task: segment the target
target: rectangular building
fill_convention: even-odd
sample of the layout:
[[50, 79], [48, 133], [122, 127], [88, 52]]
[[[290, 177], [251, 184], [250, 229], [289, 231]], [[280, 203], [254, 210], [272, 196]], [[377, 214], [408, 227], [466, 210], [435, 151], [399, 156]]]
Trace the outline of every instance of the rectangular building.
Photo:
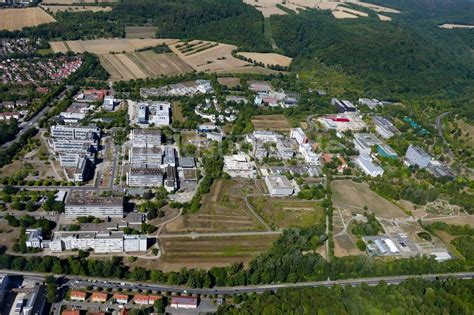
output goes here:
[[390, 158], [395, 159], [399, 156], [397, 154], [389, 145], [385, 144], [379, 144], [381, 145], [377, 145], [377, 153], [381, 156], [385, 158]]
[[380, 116], [374, 116], [373, 119], [373, 124], [374, 122], [376, 132], [383, 138], [388, 139], [394, 136], [395, 135], [400, 133], [398, 129], [387, 119]]
[[407, 164], [411, 165], [415, 165], [421, 168], [426, 168], [430, 162], [431, 160], [431, 156], [427, 154], [424, 150], [412, 144], [410, 144], [407, 150], [406, 155], [406, 160]]
[[339, 112], [356, 112], [357, 110], [353, 103], [347, 100], [340, 100], [336, 98], [332, 98], [331, 103], [331, 105], [335, 106]]
[[367, 175], [373, 177], [382, 176], [384, 172], [384, 171], [381, 167], [374, 164], [369, 156], [361, 154], [357, 159], [356, 161], [359, 166], [364, 172]]
[[267, 186], [269, 192], [271, 196], [288, 196], [292, 195], [294, 191], [294, 187], [293, 186], [286, 176], [282, 175], [275, 175], [271, 176], [266, 176], [265, 178], [265, 182]]
[[372, 134], [368, 133], [355, 133], [354, 136], [353, 142], [355, 146], [355, 149], [359, 151], [360, 154], [369, 155], [371, 154], [372, 148], [374, 146], [381, 145], [382, 143], [381, 141]]
[[99, 128], [95, 126], [81, 126], [77, 125], [75, 126], [71, 126], [55, 125], [50, 128], [51, 137], [55, 138], [70, 139], [70, 140], [75, 139], [84, 140], [92, 138], [98, 139], [101, 132]]
[[198, 298], [189, 296], [173, 296], [171, 300], [171, 305], [169, 305], [173, 308], [180, 309], [178, 308], [185, 309], [196, 309], [198, 305]]
[[74, 191], [67, 198], [65, 206], [65, 215], [69, 218], [76, 218], [80, 216], [92, 216], [100, 218], [123, 218], [124, 212], [123, 197], [102, 197], [92, 192], [78, 191]]
[[308, 140], [305, 133], [304, 132], [301, 128], [292, 128], [290, 132], [290, 137], [295, 139], [298, 143], [298, 144], [302, 144], [307, 142]]

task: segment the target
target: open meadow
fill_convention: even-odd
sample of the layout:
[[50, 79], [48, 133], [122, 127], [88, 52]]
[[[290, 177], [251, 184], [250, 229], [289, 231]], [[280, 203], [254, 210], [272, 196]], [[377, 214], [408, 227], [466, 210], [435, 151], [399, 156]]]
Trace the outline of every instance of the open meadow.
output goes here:
[[347, 208], [353, 212], [358, 213], [362, 213], [366, 210], [362, 209], [367, 206], [369, 211], [373, 212], [376, 216], [386, 218], [398, 218], [407, 216], [401, 209], [391, 202], [381, 197], [371, 190], [367, 184], [363, 183], [357, 183], [350, 180], [337, 180], [331, 182], [332, 195], [332, 199], [335, 205], [342, 208]]
[[156, 27], [150, 26], [126, 26], [125, 28], [126, 38], [144, 38], [142, 39], [155, 38], [156, 36], [156, 31], [157, 31]]
[[298, 199], [289, 197], [287, 198], [273, 198], [266, 196], [249, 196], [249, 201], [256, 212], [271, 226], [277, 228], [300, 227], [309, 227], [319, 222], [324, 216], [324, 209], [320, 206], [319, 202]]
[[11, 31], [20, 30], [26, 27], [30, 27], [57, 21], [50, 15], [40, 8], [38, 7], [31, 8], [15, 9], [0, 9], [0, 30], [4, 30]]
[[273, 65], [277, 65], [286, 67], [290, 65], [292, 61], [292, 58], [280, 54], [272, 53], [260, 53], [244, 52], [240, 52], [236, 54], [238, 55], [247, 58], [251, 59], [256, 62], [265, 64], [267, 66]]
[[210, 192], [203, 197], [199, 211], [195, 213], [186, 214], [167, 224], [162, 232], [169, 233], [199, 232], [201, 233], [212, 232], [256, 231], [264, 229], [264, 227], [250, 211], [245, 202], [245, 196], [254, 193], [259, 193], [258, 188], [252, 180], [239, 179], [227, 180], [220, 179], [215, 181], [212, 186]]
[[275, 114], [273, 115], [259, 115], [251, 117], [251, 121], [256, 131], [257, 130], [267, 130], [284, 131], [288, 131], [292, 128], [288, 120], [284, 115], [280, 114]]

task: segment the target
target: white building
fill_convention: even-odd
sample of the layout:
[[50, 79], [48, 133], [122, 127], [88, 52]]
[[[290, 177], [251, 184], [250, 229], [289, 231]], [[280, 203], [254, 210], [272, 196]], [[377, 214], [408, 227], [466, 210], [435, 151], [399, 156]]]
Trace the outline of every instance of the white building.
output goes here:
[[234, 155], [228, 156], [224, 156], [224, 166], [223, 171], [227, 173], [232, 177], [254, 178], [256, 177], [255, 164], [251, 161], [249, 155], [241, 153]]
[[136, 129], [135, 129], [131, 131], [131, 137], [130, 135], [132, 146], [135, 147], [150, 147], [159, 146], [162, 144], [161, 139], [161, 131], [159, 130]]
[[25, 233], [26, 239], [25, 243], [26, 247], [33, 248], [41, 248], [42, 240], [43, 242], [42, 234], [42, 230], [40, 229], [26, 229]]
[[92, 192], [75, 191], [67, 198], [65, 206], [65, 214], [67, 218], [75, 218], [81, 216], [92, 216], [102, 218], [123, 218], [124, 212], [123, 197], [102, 197], [97, 195]]
[[170, 303], [171, 308], [182, 309], [196, 309], [198, 305], [198, 300], [196, 297], [184, 296], [174, 296], [173, 298], [172, 296], [171, 305]]
[[375, 127], [376, 132], [384, 139], [388, 139], [394, 136], [395, 135], [400, 133], [398, 129], [387, 119], [380, 116], [375, 116], [374, 115], [373, 120]]
[[293, 138], [300, 144], [306, 143], [308, 139], [307, 139], [306, 135], [302, 129], [300, 128], [293, 128], [290, 133], [290, 137]]
[[381, 167], [374, 164], [369, 156], [361, 154], [357, 159], [356, 162], [365, 173], [367, 175], [372, 176], [370, 177], [382, 176], [384, 172], [384, 171]]
[[137, 167], [132, 167], [127, 174], [127, 185], [131, 187], [159, 187], [163, 185], [164, 173], [161, 168]]
[[370, 155], [372, 150], [372, 147], [377, 145], [381, 145], [382, 143], [381, 141], [372, 134], [368, 133], [358, 133], [353, 135], [355, 136], [354, 137], [353, 142], [355, 146], [355, 150], [356, 148], [362, 156], [362, 154], [369, 155]]
[[136, 106], [138, 112], [136, 120], [138, 124], [145, 125], [165, 126], [170, 125], [171, 119], [171, 104], [168, 102], [158, 102], [154, 101], [152, 102], [139, 102]]
[[319, 165], [319, 159], [321, 154], [318, 154], [312, 151], [312, 147], [311, 144], [307, 143], [300, 144], [299, 151], [302, 155], [307, 163], [315, 165]]
[[61, 138], [70, 140], [75, 139], [84, 140], [89, 139], [92, 137], [96, 139], [100, 137], [101, 132], [99, 128], [95, 126], [68, 126], [56, 125], [51, 127], [50, 131], [53, 138]]
[[412, 165], [416, 165], [420, 167], [421, 168], [426, 168], [429, 164], [431, 160], [431, 156], [427, 154], [424, 150], [414, 145], [410, 144], [407, 150], [406, 155], [407, 164]]
[[293, 186], [286, 176], [280, 175], [275, 175], [271, 176], [266, 176], [265, 178], [265, 182], [267, 186], [269, 192], [271, 196], [288, 196], [292, 195], [294, 191], [294, 187]]
[[222, 142], [224, 137], [222, 132], [208, 132], [206, 135], [206, 139], [213, 141]]
[[260, 130], [256, 130], [258, 131], [254, 131], [251, 137], [259, 141], [266, 142], [275, 142], [279, 139], [283, 138], [283, 136], [279, 134], [272, 131]]

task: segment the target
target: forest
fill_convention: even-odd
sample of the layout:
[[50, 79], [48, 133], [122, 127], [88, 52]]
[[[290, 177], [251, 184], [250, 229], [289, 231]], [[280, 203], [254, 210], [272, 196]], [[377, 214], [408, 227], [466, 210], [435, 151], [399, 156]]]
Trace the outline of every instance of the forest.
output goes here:
[[389, 285], [382, 283], [376, 286], [363, 285], [356, 287], [342, 287], [336, 286], [329, 288], [280, 289], [276, 293], [268, 292], [261, 294], [253, 294], [235, 298], [234, 303], [239, 305], [226, 304], [219, 307], [217, 314], [460, 314], [472, 314], [474, 310], [474, 280], [458, 280], [452, 279], [440, 281], [429, 281], [418, 279], [411, 279], [399, 285]]

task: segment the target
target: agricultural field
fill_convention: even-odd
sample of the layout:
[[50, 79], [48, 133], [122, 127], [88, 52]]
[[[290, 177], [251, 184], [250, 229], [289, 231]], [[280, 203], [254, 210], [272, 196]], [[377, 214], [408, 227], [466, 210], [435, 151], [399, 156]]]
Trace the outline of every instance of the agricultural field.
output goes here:
[[11, 31], [20, 30], [26, 27], [30, 27], [57, 21], [50, 15], [40, 8], [36, 7], [35, 8], [13, 9], [0, 9], [0, 30], [4, 30]]
[[240, 78], [236, 77], [219, 77], [217, 80], [219, 84], [231, 89], [241, 85], [241, 81]]
[[264, 227], [253, 215], [247, 207], [245, 200], [246, 195], [260, 192], [252, 180], [239, 179], [235, 180], [223, 180], [221, 179], [214, 182], [209, 193], [203, 197], [200, 210], [196, 213], [186, 214], [167, 224], [162, 232], [169, 233], [176, 233], [199, 232], [203, 233], [210, 232], [254, 231], [262, 230]]
[[449, 29], [454, 29], [458, 28], [465, 29], [470, 29], [474, 28], [474, 25], [456, 24], [443, 24], [439, 26], [440, 28]]
[[53, 4], [70, 5], [77, 4], [75, 5], [82, 4], [86, 4], [105, 3], [103, 4], [110, 3], [115, 3], [119, 1], [120, 0], [42, 0], [42, 4], [46, 5]]
[[125, 28], [126, 38], [143, 38], [141, 39], [155, 38], [156, 36], [156, 31], [157, 31], [156, 27], [150, 26], [126, 26]]
[[150, 267], [156, 269], [156, 267], [165, 272], [174, 271], [179, 271], [182, 267], [191, 268], [208, 269], [218, 266], [228, 266], [236, 262], [241, 262], [246, 263], [259, 254], [267, 251], [278, 236], [276, 235], [257, 235], [255, 236], [244, 236], [206, 237], [201, 237], [194, 239], [184, 238], [177, 238], [169, 239], [163, 238], [159, 240], [163, 253], [158, 263], [154, 260], [149, 261], [153, 263]]
[[[161, 44], [167, 44], [174, 41], [169, 39], [97, 39], [93, 40], [82, 40], [72, 41], [50, 42], [54, 52], [63, 52], [71, 51], [77, 53], [89, 52], [99, 55], [113, 53], [129, 53], [148, 48], [154, 47]], [[68, 51], [63, 51], [65, 47]]]
[[169, 45], [170, 49], [180, 58], [194, 69], [199, 72], [235, 73], [267, 73], [265, 74], [276, 73], [274, 71], [260, 67], [255, 67], [250, 63], [239, 59], [232, 56], [232, 51], [236, 49], [236, 46], [231, 45], [205, 41], [199, 41], [195, 40], [188, 42], [177, 42]]
[[257, 130], [269, 130], [284, 131], [288, 131], [292, 128], [288, 120], [284, 115], [280, 114], [276, 114], [274, 115], [264, 115], [252, 116], [251, 121], [256, 131]]
[[318, 202], [297, 199], [295, 198], [272, 198], [265, 196], [252, 196], [248, 198], [255, 211], [271, 226], [276, 228], [299, 227], [308, 227], [313, 225], [320, 221], [324, 216], [324, 211]]
[[273, 65], [277, 65], [286, 67], [290, 65], [292, 61], [292, 58], [280, 54], [272, 53], [258, 53], [244, 52], [240, 52], [236, 54], [238, 55], [250, 59], [256, 62], [265, 64], [267, 66]]
[[162, 54], [157, 54], [152, 51], [144, 51], [127, 54], [109, 54], [99, 55], [100, 60], [102, 65], [111, 76], [111, 79], [115, 81], [122, 80], [127, 80], [143, 78], [152, 78], [169, 75], [172, 76], [185, 73], [192, 72], [192, 68], [172, 53]]
[[186, 117], [183, 114], [181, 109], [181, 105], [179, 101], [173, 101], [172, 104], [172, 113], [173, 119], [180, 122], [184, 122], [186, 121]]
[[369, 211], [373, 212], [376, 216], [384, 218], [398, 218], [407, 216], [399, 207], [387, 200], [381, 197], [371, 190], [367, 184], [363, 183], [357, 183], [350, 180], [337, 180], [331, 182], [332, 195], [332, 199], [336, 206], [343, 208], [347, 208], [353, 212], [358, 213], [364, 213], [364, 207], [367, 206]]
[[112, 7], [108, 6], [86, 6], [88, 5], [82, 6], [74, 5], [70, 6], [66, 5], [43, 5], [42, 8], [54, 14], [58, 12], [68, 11], [71, 12], [81, 12], [85, 11], [100, 12], [107, 12], [112, 10]]

